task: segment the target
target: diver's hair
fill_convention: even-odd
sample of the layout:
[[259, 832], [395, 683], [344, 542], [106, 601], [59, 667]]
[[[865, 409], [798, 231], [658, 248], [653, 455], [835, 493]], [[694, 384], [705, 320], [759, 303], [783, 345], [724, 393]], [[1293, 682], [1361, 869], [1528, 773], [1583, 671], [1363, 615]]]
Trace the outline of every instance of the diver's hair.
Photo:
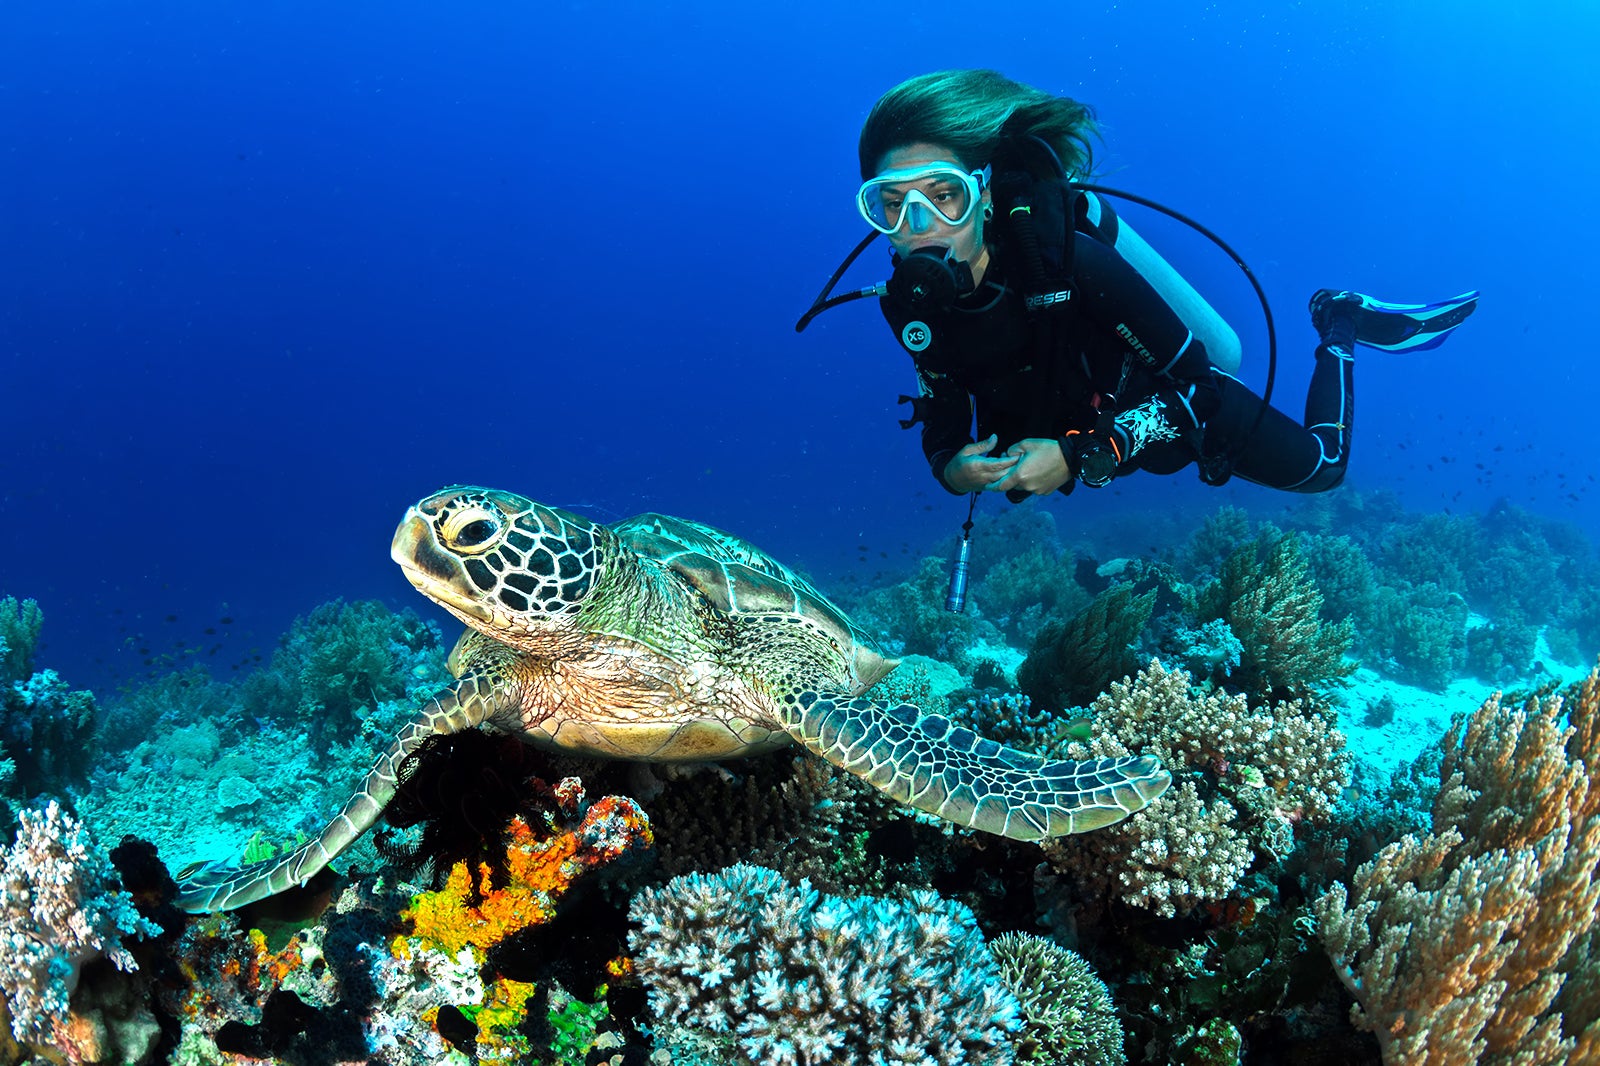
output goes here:
[[951, 148], [965, 168], [976, 169], [990, 163], [1007, 135], [1035, 135], [1049, 144], [1056, 152], [1069, 175], [1083, 180], [1091, 174], [1093, 161], [1090, 140], [1099, 134], [1091, 107], [1064, 96], [1055, 96], [1008, 78], [990, 69], [939, 71], [910, 78], [891, 89], [874, 104], [861, 131], [858, 148], [863, 181], [876, 175], [883, 156], [894, 149], [924, 142]]

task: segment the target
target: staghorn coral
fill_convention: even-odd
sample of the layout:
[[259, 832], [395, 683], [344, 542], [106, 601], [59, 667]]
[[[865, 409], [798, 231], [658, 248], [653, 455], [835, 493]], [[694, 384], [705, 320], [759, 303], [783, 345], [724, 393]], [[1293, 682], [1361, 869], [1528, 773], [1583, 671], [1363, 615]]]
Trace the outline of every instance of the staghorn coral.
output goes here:
[[1464, 720], [1458, 716], [1446, 736], [1431, 832], [1408, 835], [1359, 868], [1348, 885], [1336, 883], [1315, 905], [1321, 939], [1339, 976], [1356, 1000], [1351, 1021], [1377, 1035], [1386, 1062], [1422, 1066], [1470, 1063], [1575, 1064], [1600, 1061], [1600, 959], [1590, 952], [1596, 941], [1600, 883], [1593, 875], [1600, 858], [1600, 782], [1591, 775], [1600, 762], [1600, 674], [1597, 670], [1567, 699], [1552, 697], [1509, 708], [1495, 695]]
[[1127, 1061], [1123, 1049], [1123, 1033], [1108, 989], [1082, 957], [1044, 937], [1014, 932], [1001, 935], [990, 942], [989, 949], [998, 966], [1001, 980], [1019, 1000], [1024, 1026], [1018, 1044], [1033, 1046], [1024, 1061], [1049, 1066], [1120, 1066]]
[[1004, 987], [968, 908], [921, 890], [901, 901], [868, 897], [849, 900], [820, 894], [805, 881], [791, 885], [773, 870], [740, 864], [717, 874], [691, 874], [637, 895], [629, 912], [638, 929], [630, 935], [637, 972], [649, 988], [651, 1012], [659, 1021], [730, 1038], [735, 1061], [746, 1066], [804, 1066], [834, 1061], [882, 1063], [886, 1066], [1008, 1066], [1013, 1060], [1011, 1042], [1020, 1025], [1018, 1002]]
[[1258, 698], [1278, 693], [1303, 694], [1313, 687], [1345, 677], [1356, 667], [1344, 658], [1354, 639], [1350, 621], [1329, 625], [1320, 618], [1323, 599], [1311, 577], [1295, 533], [1274, 539], [1269, 533], [1234, 551], [1223, 565], [1218, 578], [1196, 593], [1193, 608], [1199, 622], [1223, 619], [1243, 646], [1241, 662], [1232, 679]]
[[1167, 916], [1228, 895], [1259, 853], [1281, 859], [1293, 845], [1296, 824], [1327, 820], [1350, 777], [1343, 735], [1334, 727], [1331, 714], [1311, 701], [1291, 700], [1253, 709], [1242, 695], [1196, 694], [1187, 674], [1153, 662], [1135, 678], [1116, 683], [1093, 704], [1094, 732], [1090, 742], [1068, 748], [1072, 758], [1115, 757], [1141, 753], [1156, 755], [1181, 783], [1141, 815], [1094, 833], [1060, 839], [1045, 849], [1053, 865], [1071, 872], [1085, 888]]
[[20, 812], [18, 835], [0, 865], [0, 976], [15, 1038], [25, 1041], [71, 1045], [73, 1018], [69, 1005], [83, 965], [103, 955], [122, 971], [132, 972], [138, 968], [121, 939], [126, 936], [158, 936], [161, 929], [138, 915], [131, 897], [124, 890], [108, 856], [98, 847], [81, 823], [52, 799], [44, 808]]
[[1059, 838], [1042, 848], [1052, 868], [1069, 874], [1081, 890], [1103, 899], [1112, 895], [1130, 905], [1144, 908], [1166, 917], [1192, 911], [1206, 901], [1223, 899], [1233, 891], [1254, 859], [1254, 851], [1236, 820], [1236, 809], [1223, 798], [1202, 799], [1193, 782], [1186, 781], [1173, 787], [1157, 804], [1115, 826], [1077, 837]]

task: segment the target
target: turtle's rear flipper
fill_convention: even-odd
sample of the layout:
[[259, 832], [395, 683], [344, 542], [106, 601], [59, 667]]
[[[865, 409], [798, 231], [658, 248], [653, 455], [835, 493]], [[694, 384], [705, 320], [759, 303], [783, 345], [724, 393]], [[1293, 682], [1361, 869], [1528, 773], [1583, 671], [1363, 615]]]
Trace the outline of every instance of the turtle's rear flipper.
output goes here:
[[1018, 840], [1039, 840], [1092, 830], [1116, 823], [1160, 796], [1170, 784], [1170, 775], [1150, 756], [1083, 761], [1053, 761], [999, 744], [910, 705], [890, 705], [864, 697], [853, 699], [834, 693], [803, 692], [781, 704], [786, 731], [809, 750], [863, 778], [898, 801], [952, 822]]

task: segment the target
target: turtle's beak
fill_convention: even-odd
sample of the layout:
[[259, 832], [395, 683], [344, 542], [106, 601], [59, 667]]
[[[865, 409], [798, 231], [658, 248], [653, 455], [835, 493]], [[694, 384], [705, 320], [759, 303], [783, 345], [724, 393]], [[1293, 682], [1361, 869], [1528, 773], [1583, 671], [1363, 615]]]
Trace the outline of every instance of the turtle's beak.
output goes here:
[[408, 581], [425, 595], [468, 620], [488, 621], [489, 613], [478, 600], [466, 579], [459, 560], [452, 554], [441, 549], [433, 535], [431, 524], [414, 507], [408, 510], [398, 527], [391, 544], [391, 557], [401, 568]]

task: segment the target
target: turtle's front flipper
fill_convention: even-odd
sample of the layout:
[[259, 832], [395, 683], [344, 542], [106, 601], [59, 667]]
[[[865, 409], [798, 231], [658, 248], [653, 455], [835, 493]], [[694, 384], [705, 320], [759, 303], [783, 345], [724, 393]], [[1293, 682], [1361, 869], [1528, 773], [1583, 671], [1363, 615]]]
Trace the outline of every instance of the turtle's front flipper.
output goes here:
[[454, 689], [427, 703], [417, 720], [404, 728], [387, 751], [376, 760], [359, 789], [315, 839], [279, 857], [240, 869], [215, 862], [193, 865], [178, 874], [177, 906], [194, 913], [231, 910], [303, 883], [369, 829], [396, 792], [398, 765], [430, 735], [463, 731], [487, 720], [497, 707], [495, 684], [485, 677], [464, 678]]
[[1170, 776], [1152, 756], [1084, 761], [1053, 761], [999, 744], [910, 705], [890, 705], [864, 697], [806, 691], [780, 703], [784, 725], [789, 734], [813, 752], [868, 781], [898, 801], [948, 821], [1019, 840], [1039, 840], [1092, 830], [1116, 823], [1160, 796], [1170, 784]]

